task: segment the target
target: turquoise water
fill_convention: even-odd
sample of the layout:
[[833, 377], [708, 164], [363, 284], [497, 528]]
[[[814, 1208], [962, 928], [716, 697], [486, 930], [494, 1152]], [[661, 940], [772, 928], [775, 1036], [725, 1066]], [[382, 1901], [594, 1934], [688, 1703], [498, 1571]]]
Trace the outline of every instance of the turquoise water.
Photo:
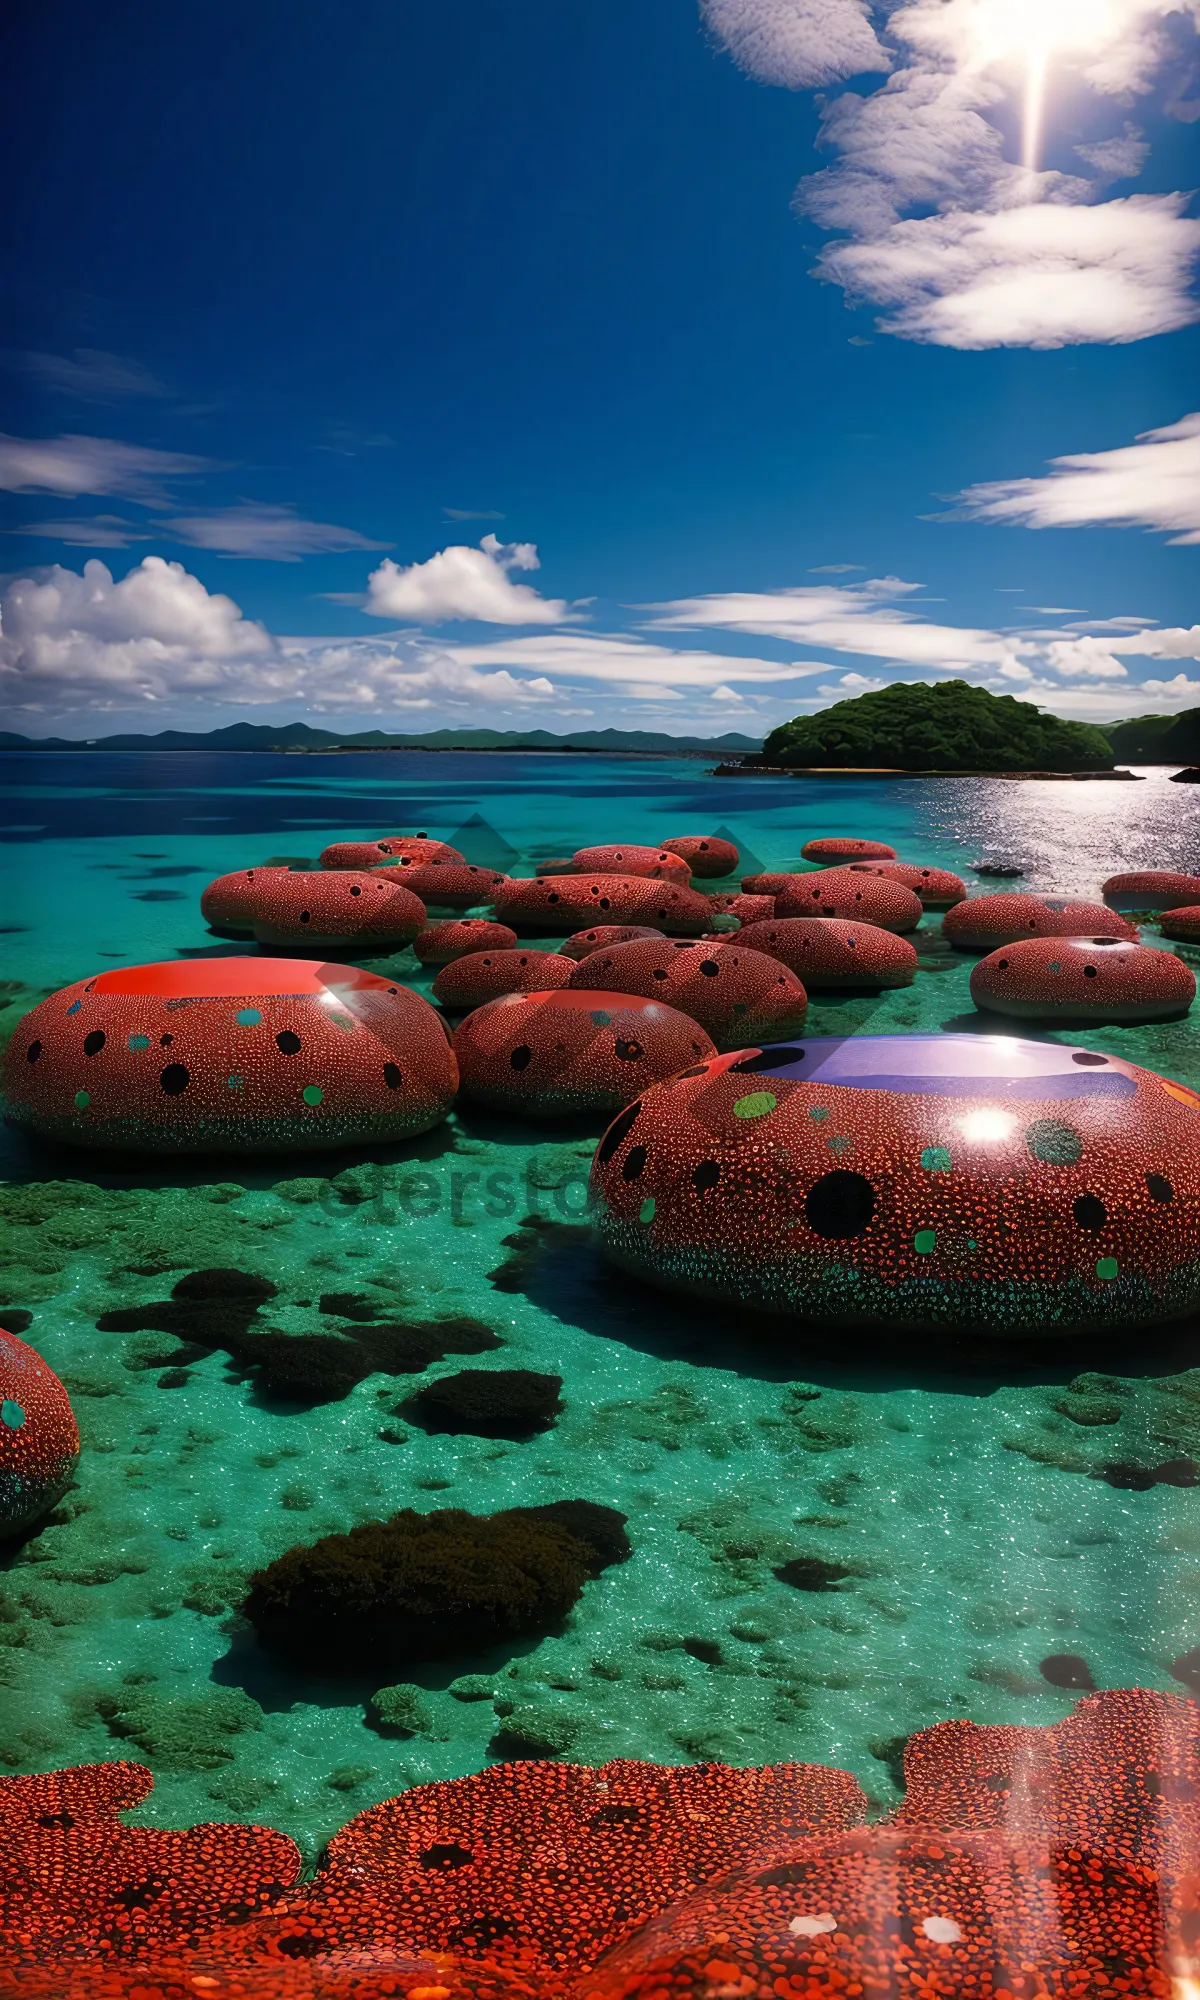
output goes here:
[[[464, 1108], [412, 1148], [289, 1162], [200, 1161], [140, 1168], [5, 1138], [0, 1312], [32, 1314], [28, 1337], [69, 1385], [85, 1442], [77, 1487], [41, 1530], [0, 1557], [0, 1770], [20, 1772], [126, 1754], [154, 1768], [157, 1789], [140, 1816], [166, 1823], [249, 1818], [286, 1828], [310, 1854], [355, 1811], [412, 1783], [465, 1772], [522, 1749], [578, 1758], [813, 1760], [852, 1769], [880, 1807], [894, 1802], [898, 1742], [943, 1717], [1049, 1723], [1077, 1698], [1040, 1672], [1047, 1655], [1078, 1655], [1097, 1686], [1178, 1687], [1170, 1664], [1200, 1642], [1200, 1537], [1193, 1494], [1167, 1485], [1131, 1492], [1092, 1476], [1109, 1462], [1200, 1455], [1200, 1380], [1192, 1328], [1116, 1341], [1005, 1347], [965, 1329], [953, 1342], [823, 1336], [647, 1294], [600, 1264], [579, 1211], [597, 1126], [521, 1125]], [[227, 950], [200, 923], [198, 893], [215, 873], [274, 856], [314, 857], [328, 841], [420, 827], [458, 841], [476, 858], [528, 873], [536, 859], [590, 842], [727, 828], [754, 861], [781, 868], [817, 833], [856, 832], [964, 873], [986, 851], [1022, 862], [1027, 886], [1093, 897], [1115, 868], [1200, 863], [1200, 797], [1153, 772], [1140, 784], [715, 780], [701, 762], [443, 755], [288, 757], [169, 755], [5, 758], [4, 1032], [47, 990], [107, 965]], [[407, 1506], [482, 1511], [576, 1496], [624, 1510], [635, 1554], [591, 1583], [561, 1634], [508, 1651], [414, 1670], [416, 1728], [398, 1739], [370, 1726], [376, 1681], [283, 1670], [260, 1653], [237, 1611], [249, 1573], [288, 1547]], [[504, 1344], [468, 1365], [533, 1368], [563, 1376], [563, 1412], [551, 1430], [524, 1443], [428, 1435], [397, 1410], [414, 1387], [465, 1365], [452, 1355], [419, 1378], [367, 1377], [343, 1399], [308, 1410], [266, 1398], [215, 1352], [174, 1359], [169, 1335], [100, 1333], [101, 1314], [166, 1298], [184, 1271], [221, 1264], [262, 1273], [279, 1287], [265, 1322], [290, 1332], [331, 1330], [319, 1295], [352, 1291], [417, 1321], [459, 1312], [487, 1322]], [[969, 961], [948, 955], [929, 917], [916, 937], [923, 967], [913, 988], [867, 998], [813, 998], [812, 1034], [970, 1027]], [[1071, 1035], [1200, 1086], [1200, 1035], [1186, 1022]], [[844, 1571], [834, 1589], [801, 1591], [774, 1574], [796, 1556]], [[368, 962], [427, 992], [429, 979], [406, 953]], [[405, 1198], [414, 1166], [434, 1179], [434, 1214]], [[498, 1170], [512, 1175], [506, 1215], [477, 1191]]]

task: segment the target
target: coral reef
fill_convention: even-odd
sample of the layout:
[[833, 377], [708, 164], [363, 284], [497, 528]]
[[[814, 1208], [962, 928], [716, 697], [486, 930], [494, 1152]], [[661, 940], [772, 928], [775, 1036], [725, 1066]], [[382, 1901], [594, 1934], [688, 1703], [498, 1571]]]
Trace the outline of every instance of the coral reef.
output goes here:
[[414, 1393], [402, 1407], [401, 1413], [421, 1423], [429, 1432], [520, 1439], [550, 1428], [561, 1408], [559, 1399], [563, 1384], [561, 1376], [520, 1369], [514, 1370], [464, 1370], [435, 1380]]

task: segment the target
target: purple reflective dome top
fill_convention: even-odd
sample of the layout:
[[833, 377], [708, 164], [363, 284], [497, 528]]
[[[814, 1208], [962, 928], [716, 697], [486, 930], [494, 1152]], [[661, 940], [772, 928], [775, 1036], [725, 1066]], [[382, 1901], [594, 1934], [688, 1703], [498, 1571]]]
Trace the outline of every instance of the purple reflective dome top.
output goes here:
[[1000, 1034], [972, 1035], [903, 1035], [808, 1039], [766, 1048], [732, 1066], [736, 1071], [770, 1075], [782, 1079], [889, 1092], [975, 1098], [983, 1094], [1025, 1099], [1136, 1095], [1137, 1083], [1110, 1058], [1087, 1049], [1021, 1040]]

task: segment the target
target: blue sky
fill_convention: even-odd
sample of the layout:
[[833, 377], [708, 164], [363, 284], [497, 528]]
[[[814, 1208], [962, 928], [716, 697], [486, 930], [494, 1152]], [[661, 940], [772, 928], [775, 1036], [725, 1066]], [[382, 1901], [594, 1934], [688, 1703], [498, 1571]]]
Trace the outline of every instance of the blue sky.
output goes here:
[[[4, 723], [31, 734], [291, 719], [423, 729], [450, 723], [759, 732], [785, 717], [892, 679], [966, 677], [1089, 719], [1200, 704], [1196, 582], [1200, 515], [1200, 397], [1194, 280], [1200, 225], [1182, 193], [1196, 183], [1197, 0], [911, 0], [905, 9], [839, 0], [621, 0], [593, 10], [550, 0], [329, 4], [123, 6], [115, 15], [56, 0], [9, 26], [3, 75], [8, 184], [21, 190], [7, 235], [0, 461]], [[1031, 133], [1029, 85], [1044, 62], [1045, 120]]]

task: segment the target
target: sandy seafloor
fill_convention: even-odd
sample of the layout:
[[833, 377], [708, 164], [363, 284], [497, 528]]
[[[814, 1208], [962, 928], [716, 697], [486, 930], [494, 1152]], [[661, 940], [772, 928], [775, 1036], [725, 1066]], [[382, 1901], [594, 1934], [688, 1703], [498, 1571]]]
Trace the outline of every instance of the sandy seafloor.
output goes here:
[[[41, 1529], [0, 1556], [0, 1772], [131, 1755], [156, 1772], [143, 1821], [260, 1820], [291, 1832], [310, 1858], [352, 1813], [411, 1784], [473, 1771], [498, 1755], [820, 1761], [852, 1769], [881, 1808], [895, 1800], [902, 1738], [944, 1717], [1050, 1723], [1078, 1698], [1039, 1673], [1048, 1654], [1080, 1655], [1098, 1686], [1180, 1687], [1169, 1665], [1200, 1642], [1200, 1493], [1168, 1485], [1124, 1491], [1093, 1475], [1109, 1462], [1200, 1455], [1200, 1361], [1195, 1327], [1012, 1348], [978, 1339], [876, 1341], [672, 1301], [605, 1270], [580, 1215], [595, 1128], [511, 1122], [463, 1108], [412, 1148], [270, 1161], [120, 1162], [5, 1138], [0, 1312], [32, 1313], [28, 1337], [70, 1387], [85, 1444], [76, 1486]], [[329, 840], [421, 828], [449, 838], [476, 812], [516, 851], [513, 872], [589, 841], [729, 828], [762, 865], [787, 866], [815, 833], [863, 833], [962, 872], [987, 849], [1025, 862], [1026, 886], [1092, 896], [1117, 867], [1200, 864], [1200, 795], [1154, 771], [1143, 784], [714, 780], [700, 763], [504, 756], [222, 756], [7, 756], [4, 1033], [44, 991], [107, 965], [234, 949], [209, 937], [197, 901], [210, 876], [275, 855], [315, 856]], [[591, 1583], [561, 1634], [497, 1654], [414, 1668], [413, 1733], [383, 1736], [367, 1719], [377, 1678], [313, 1679], [269, 1663], [236, 1613], [248, 1573], [287, 1547], [404, 1507], [493, 1510], [574, 1496], [624, 1510], [634, 1557]], [[421, 1378], [368, 1377], [343, 1400], [309, 1409], [267, 1400], [216, 1351], [173, 1366], [170, 1336], [100, 1334], [100, 1313], [164, 1298], [186, 1270], [218, 1264], [263, 1273], [280, 1288], [263, 1321], [293, 1332], [341, 1325], [316, 1309], [322, 1292], [357, 1292], [416, 1320], [463, 1312], [488, 1322], [505, 1344], [469, 1362], [449, 1355], [430, 1376], [467, 1366], [527, 1367], [563, 1375], [564, 1410], [553, 1430], [522, 1444], [427, 1434], [395, 1412]], [[978, 1029], [967, 992], [971, 960], [943, 950], [936, 916], [922, 924], [918, 983], [880, 997], [811, 1000], [810, 1033]], [[1061, 1034], [1200, 1085], [1200, 1017], [1175, 1024]], [[849, 1572], [833, 1590], [798, 1590], [773, 1573], [787, 1558], [809, 1554]], [[362, 961], [429, 990], [411, 953]], [[512, 1202], [480, 1200], [481, 1177], [510, 1173]], [[433, 1176], [436, 1200], [411, 1199], [414, 1172]], [[493, 858], [478, 827], [472, 859]]]

